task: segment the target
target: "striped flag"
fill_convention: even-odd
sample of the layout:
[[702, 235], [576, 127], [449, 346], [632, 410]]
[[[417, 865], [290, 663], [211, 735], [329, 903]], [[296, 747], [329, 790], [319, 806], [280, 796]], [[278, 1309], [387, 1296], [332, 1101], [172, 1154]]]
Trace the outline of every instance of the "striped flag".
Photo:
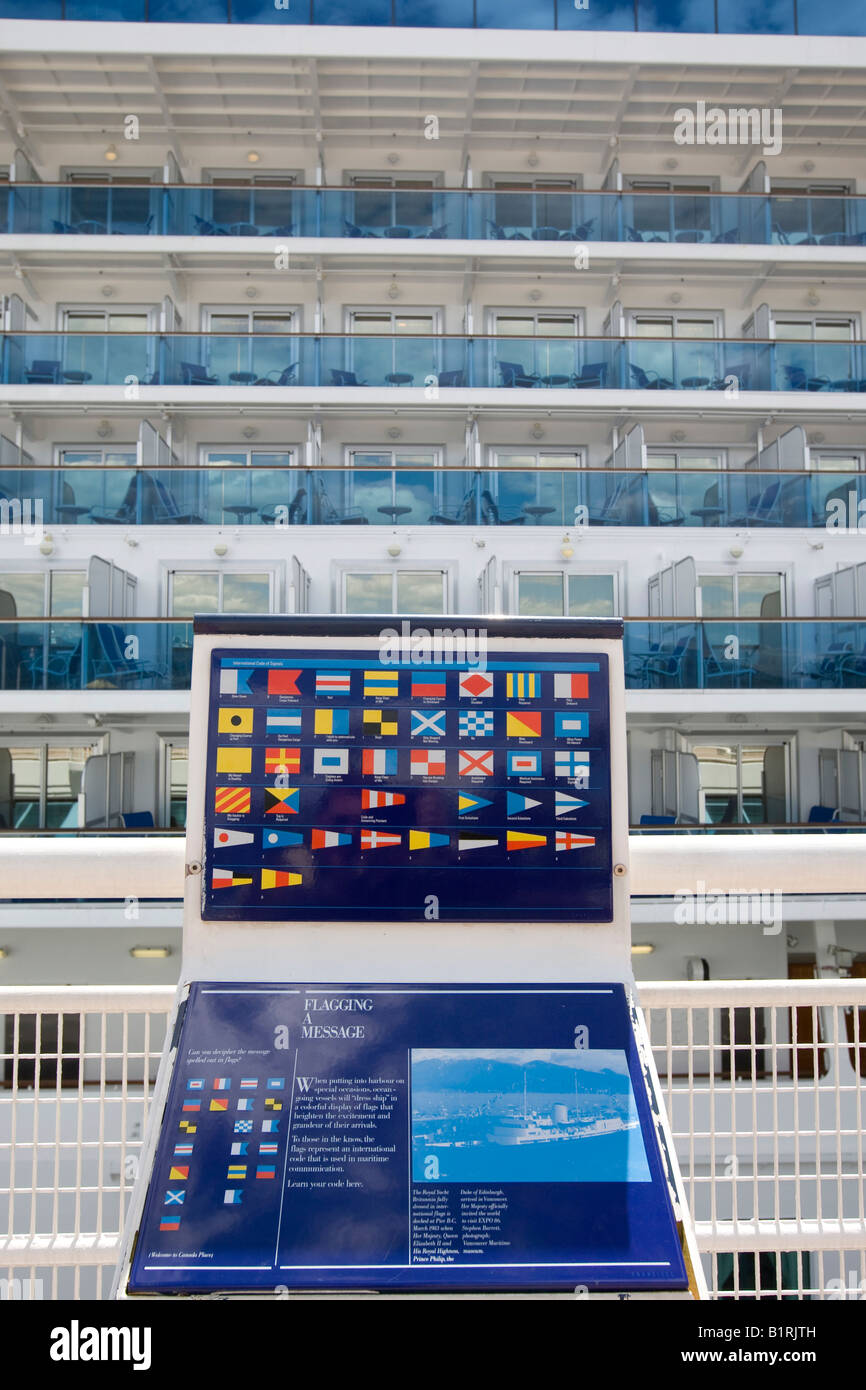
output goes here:
[[556, 750], [555, 755], [555, 776], [560, 777], [578, 779], [584, 782], [588, 779], [590, 770], [590, 755], [588, 751], [574, 750]]
[[446, 681], [444, 676], [436, 677], [417, 675], [411, 678], [410, 694], [412, 699], [431, 698], [443, 699], [446, 694]]
[[276, 1176], [276, 1169], [275, 1165], [266, 1165], [258, 1164], [256, 1170], [255, 1179], [274, 1179]]
[[239, 1097], [237, 1101], [236, 1108], [237, 1112], [245, 1112], [252, 1111], [254, 1107], [254, 1098], [248, 1097]]
[[240, 1081], [239, 1086], [241, 1090], [255, 1090], [258, 1086], [258, 1078], [241, 1078]]
[[365, 670], [363, 674], [363, 698], [392, 698], [397, 696], [399, 692], [399, 672], [395, 670]]
[[449, 845], [449, 836], [445, 834], [428, 832], [416, 830], [410, 830], [408, 847], [410, 851], [445, 846]]
[[178, 1143], [174, 1145], [173, 1156], [179, 1158], [192, 1156], [194, 1151], [194, 1145], [191, 1143]]
[[361, 790], [361, 810], [379, 809], [387, 807], [402, 805], [406, 804], [406, 796], [398, 792], [371, 790]]
[[213, 869], [212, 874], [212, 890], [248, 885], [252, 884], [252, 878], [237, 874], [229, 869]]
[[589, 699], [589, 676], [585, 673], [554, 673], [554, 698], [559, 699]]
[[335, 695], [349, 695], [351, 688], [351, 672], [343, 671], [336, 672], [321, 670], [316, 671], [315, 688], [316, 695], [326, 694]]
[[555, 813], [556, 817], [560, 817], [570, 815], [579, 809], [590, 804], [586, 801], [573, 797], [563, 792], [557, 791], [555, 794]]
[[312, 829], [310, 843], [312, 849], [323, 849], [348, 845], [352, 843], [352, 835], [348, 833], [321, 829]]
[[441, 777], [446, 775], [446, 753], [444, 749], [414, 748], [410, 752], [410, 776], [437, 776]]
[[265, 751], [265, 774], [287, 775], [286, 774], [300, 774], [300, 747], [267, 747]]
[[161, 1232], [176, 1231], [180, 1230], [180, 1221], [176, 1219], [162, 1219], [160, 1222], [159, 1229]]
[[458, 842], [458, 851], [461, 852], [486, 848], [497, 847], [499, 842], [497, 837], [486, 837], [479, 835], [460, 835]]
[[402, 842], [401, 834], [372, 830], [361, 830], [361, 849], [363, 850], [398, 847]]
[[297, 679], [302, 673], [300, 669], [295, 670], [281, 669], [269, 669], [267, 673], [267, 695], [291, 695], [296, 696], [300, 694], [297, 685]]
[[301, 733], [302, 723], [302, 715], [300, 711], [289, 712], [277, 711], [268, 711], [266, 717], [266, 732], [273, 735], [297, 733]]
[[362, 775], [366, 776], [379, 775], [396, 775], [398, 768], [398, 751], [394, 749], [387, 749], [365, 748], [362, 752]]
[[217, 786], [215, 790], [215, 812], [220, 815], [246, 814], [250, 813], [251, 797], [250, 788]]
[[530, 834], [522, 832], [507, 831], [506, 847], [509, 852], [544, 847], [547, 843], [547, 835]]
[[279, 1146], [277, 1142], [267, 1141], [269, 1142], [261, 1142], [258, 1149], [259, 1155], [276, 1155], [279, 1150]]
[[224, 1191], [224, 1204], [229, 1205], [238, 1205], [242, 1204], [242, 1196], [243, 1194], [241, 1189], [232, 1189]]
[[245, 1157], [248, 1155], [249, 1141], [236, 1141], [231, 1144], [230, 1149], [231, 1156], [238, 1157]]
[[555, 716], [555, 737], [575, 737], [584, 738], [588, 736], [589, 730], [589, 713], [565, 712], [556, 711]]
[[321, 708], [314, 711], [314, 735], [319, 736], [349, 736], [349, 710], [342, 708]]
[[590, 847], [595, 845], [595, 836], [585, 836], [574, 833], [557, 831], [555, 837], [555, 846], [557, 853]]
[[216, 760], [215, 769], [217, 773], [226, 774], [243, 775], [251, 773], [252, 753], [251, 748], [218, 747], [216, 751]]
[[217, 730], [219, 734], [230, 734], [242, 736], [252, 735], [253, 729], [253, 720], [254, 712], [252, 708], [219, 708], [218, 713]]
[[231, 1079], [224, 1077], [214, 1078], [213, 1085], [213, 1089], [221, 1091], [224, 1090], [229, 1090], [231, 1087]]
[[517, 737], [536, 738], [541, 736], [542, 728], [542, 716], [540, 712], [530, 711], [513, 712], [509, 711], [506, 716], [506, 736], [510, 738]]
[[293, 872], [265, 869], [261, 869], [261, 890], [268, 890], [281, 887], [294, 886], [302, 882], [302, 874]]
[[201, 1100], [185, 1099], [182, 1105], [182, 1113], [195, 1113], [201, 1111]]
[[506, 678], [506, 693], [508, 699], [515, 699], [538, 698], [541, 692], [541, 677], [539, 673], [523, 672], [508, 672]]
[[231, 669], [223, 668], [220, 672], [220, 684], [219, 689], [220, 695], [246, 695], [251, 693], [249, 689], [249, 680], [253, 673], [253, 668]]
[[280, 1119], [266, 1119], [262, 1121], [261, 1128], [262, 1133], [279, 1133]]

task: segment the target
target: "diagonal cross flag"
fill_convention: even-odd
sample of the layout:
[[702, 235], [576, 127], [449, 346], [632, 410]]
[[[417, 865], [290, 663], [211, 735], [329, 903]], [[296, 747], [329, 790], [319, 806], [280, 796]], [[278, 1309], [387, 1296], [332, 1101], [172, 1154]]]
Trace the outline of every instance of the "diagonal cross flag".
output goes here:
[[437, 711], [428, 714], [422, 711], [413, 709], [411, 713], [411, 737], [423, 735], [434, 737], [444, 737], [446, 733], [446, 710]]

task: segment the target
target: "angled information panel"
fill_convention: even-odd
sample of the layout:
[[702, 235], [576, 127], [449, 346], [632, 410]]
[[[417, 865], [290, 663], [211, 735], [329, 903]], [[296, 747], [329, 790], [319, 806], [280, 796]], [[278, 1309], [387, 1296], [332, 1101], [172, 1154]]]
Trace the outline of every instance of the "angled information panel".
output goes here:
[[605, 653], [508, 651], [422, 664], [391, 650], [316, 649], [215, 649], [211, 654], [202, 915], [203, 920], [418, 920], [434, 895], [439, 920], [610, 921], [612, 917], [608, 665]]
[[686, 1275], [623, 986], [220, 984], [195, 984], [190, 992], [129, 1285], [130, 1292], [295, 1289], [469, 1290], [495, 1288], [684, 1289]]

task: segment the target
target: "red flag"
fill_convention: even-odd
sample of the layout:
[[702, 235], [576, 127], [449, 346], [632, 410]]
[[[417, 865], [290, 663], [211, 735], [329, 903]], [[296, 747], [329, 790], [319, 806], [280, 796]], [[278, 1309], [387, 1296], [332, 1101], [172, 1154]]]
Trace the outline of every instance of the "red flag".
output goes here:
[[296, 682], [301, 673], [301, 669], [295, 670], [269, 669], [267, 690], [268, 694], [299, 695], [299, 691]]

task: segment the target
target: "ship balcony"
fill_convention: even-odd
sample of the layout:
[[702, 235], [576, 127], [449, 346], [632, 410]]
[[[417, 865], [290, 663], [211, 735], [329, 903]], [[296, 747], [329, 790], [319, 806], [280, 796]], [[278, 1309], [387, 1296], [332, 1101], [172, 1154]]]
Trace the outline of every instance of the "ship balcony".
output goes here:
[[372, 390], [411, 404], [439, 401], [441, 392], [508, 392], [521, 401], [532, 391], [540, 403], [631, 403], [637, 395], [650, 407], [664, 399], [669, 408], [689, 401], [699, 407], [728, 409], [743, 394], [755, 402], [780, 395], [803, 408], [825, 410], [830, 399], [845, 412], [856, 404], [850, 397], [866, 394], [866, 344], [859, 341], [764, 340], [707, 338], [527, 337], [510, 336], [414, 335], [143, 333], [52, 333], [29, 331], [3, 334], [0, 376], [8, 402], [167, 399], [205, 401], [214, 390], [232, 392], [237, 404], [273, 402], [275, 390], [286, 391], [286, 401], [319, 390], [318, 400], [363, 400]]
[[407, 526], [468, 527], [497, 526], [782, 529], [824, 529], [840, 534], [866, 529], [866, 472], [650, 469], [470, 469], [463, 467], [412, 468], [263, 466], [184, 467], [163, 465], [144, 468], [118, 465], [0, 468], [0, 519], [9, 534], [32, 532], [41, 518], [41, 526], [270, 526], [278, 529], [317, 526]]
[[[837, 696], [866, 689], [866, 619], [764, 619], [626, 618], [624, 648], [627, 691], [664, 693], [666, 699], [676, 693], [700, 691], [742, 696], [749, 692], [815, 692], [818, 706], [848, 708]], [[134, 692], [139, 691], [187, 691], [191, 679], [192, 623], [181, 619], [144, 618], [34, 619], [23, 616], [0, 622], [0, 689], [21, 696], [3, 703], [5, 708], [32, 708], [32, 691]], [[635, 708], [652, 707], [639, 700], [631, 702]], [[858, 695], [854, 706], [862, 712], [862, 697]], [[801, 697], [791, 709], [804, 707]]]
[[583, 243], [681, 247], [771, 246], [793, 248], [866, 247], [866, 198], [856, 196], [746, 193], [684, 193], [586, 190], [566, 191], [430, 188], [357, 189], [353, 187], [275, 186], [12, 184], [0, 188], [0, 232], [24, 247], [32, 236], [75, 238], [82, 248], [93, 245], [91, 238], [207, 238], [220, 250], [258, 238], [280, 243], [323, 238], [364, 242], [364, 252], [394, 253], [394, 242], [431, 242], [433, 254], [439, 241], [508, 242], [508, 255], [533, 255], [540, 244], [565, 243], [563, 251]]

